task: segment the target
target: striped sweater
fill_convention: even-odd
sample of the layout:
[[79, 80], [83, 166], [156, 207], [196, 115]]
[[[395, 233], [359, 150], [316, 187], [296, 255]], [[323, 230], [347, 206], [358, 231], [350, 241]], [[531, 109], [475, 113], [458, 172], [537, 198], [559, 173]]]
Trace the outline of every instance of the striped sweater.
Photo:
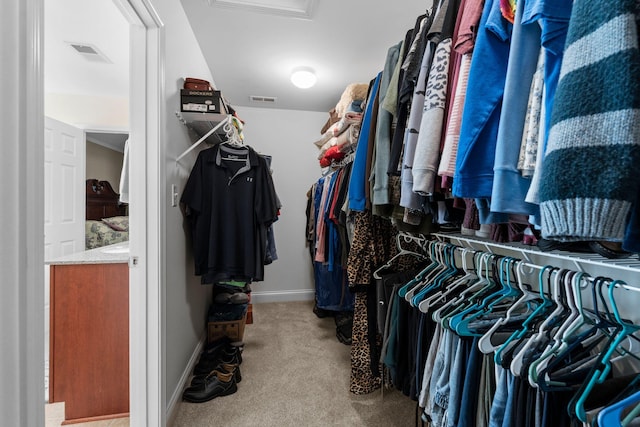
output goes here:
[[640, 187], [640, 54], [638, 47], [637, 0], [576, 0], [574, 3], [551, 121], [551, 126], [544, 161], [540, 193], [543, 237], [565, 241], [578, 240], [599, 240], [622, 241], [632, 207], [637, 203]]

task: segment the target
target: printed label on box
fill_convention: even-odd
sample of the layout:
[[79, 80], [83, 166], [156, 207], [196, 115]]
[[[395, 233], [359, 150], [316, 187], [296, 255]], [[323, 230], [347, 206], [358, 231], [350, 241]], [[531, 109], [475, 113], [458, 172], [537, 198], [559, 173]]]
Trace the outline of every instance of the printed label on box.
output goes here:
[[204, 104], [189, 103], [187, 104], [183, 104], [183, 111], [207, 112], [209, 110], [208, 106]]

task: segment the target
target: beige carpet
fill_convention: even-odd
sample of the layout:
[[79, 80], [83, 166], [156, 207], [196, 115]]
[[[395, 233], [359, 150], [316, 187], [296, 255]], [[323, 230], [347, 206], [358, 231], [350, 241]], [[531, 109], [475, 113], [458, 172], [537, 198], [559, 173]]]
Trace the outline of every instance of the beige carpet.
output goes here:
[[415, 403], [397, 391], [386, 390], [383, 397], [381, 390], [366, 396], [355, 396], [349, 392], [350, 361], [349, 346], [339, 343], [335, 336], [335, 324], [332, 318], [319, 319], [312, 313], [312, 304], [303, 302], [257, 304], [253, 306], [254, 323], [246, 327], [244, 337], [245, 347], [241, 369], [243, 377], [237, 393], [198, 404], [181, 401], [173, 427], [232, 427], [259, 426], [263, 427], [312, 426], [369, 426], [414, 426]]

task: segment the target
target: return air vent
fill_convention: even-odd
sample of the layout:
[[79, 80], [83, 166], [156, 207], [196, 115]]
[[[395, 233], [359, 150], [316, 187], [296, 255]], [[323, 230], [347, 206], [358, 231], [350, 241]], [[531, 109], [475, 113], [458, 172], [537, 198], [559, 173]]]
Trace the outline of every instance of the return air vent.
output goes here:
[[97, 47], [91, 44], [83, 43], [70, 42], [66, 42], [69, 46], [73, 48], [76, 52], [86, 59], [93, 62], [112, 63]]
[[256, 96], [253, 95], [249, 96], [251, 102], [262, 103], [274, 104], [275, 103], [277, 99], [276, 97], [266, 96]]

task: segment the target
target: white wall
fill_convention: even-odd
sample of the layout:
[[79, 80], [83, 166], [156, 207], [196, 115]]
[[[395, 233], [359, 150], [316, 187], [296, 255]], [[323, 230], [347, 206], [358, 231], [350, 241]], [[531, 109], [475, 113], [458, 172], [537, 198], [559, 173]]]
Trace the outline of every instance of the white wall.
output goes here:
[[321, 171], [317, 160], [318, 148], [312, 143], [320, 137], [320, 130], [328, 118], [328, 113], [237, 107], [239, 117], [245, 121], [245, 142], [259, 152], [273, 156], [272, 164], [274, 184], [283, 206], [279, 220], [274, 224], [274, 229], [278, 258], [275, 262], [265, 267], [265, 281], [253, 284], [252, 301], [257, 302], [313, 299], [314, 293], [312, 266], [305, 244], [306, 204], [307, 199], [306, 194], [313, 183], [320, 177]]
[[45, 93], [45, 115], [55, 119], [82, 129], [117, 130], [129, 130], [129, 98], [100, 96], [93, 96], [73, 94]]
[[166, 205], [163, 213], [165, 234], [160, 240], [164, 246], [161, 250], [164, 254], [164, 265], [159, 286], [164, 286], [165, 328], [163, 336], [165, 349], [164, 366], [167, 411], [171, 412], [175, 404], [181, 400], [182, 384], [188, 363], [199, 343], [205, 329], [206, 313], [210, 291], [208, 287], [200, 285], [199, 278], [193, 275], [193, 264], [186, 238], [185, 222], [179, 208], [171, 206], [170, 188], [172, 184], [177, 185], [180, 193], [186, 182], [192, 164], [196, 155], [183, 158], [179, 166], [174, 159], [192, 144], [185, 126], [176, 118], [175, 111], [179, 110], [179, 92], [184, 77], [198, 77], [212, 81], [211, 72], [206, 63], [180, 3], [174, 0], [152, 0], [153, 5], [164, 25], [164, 59], [165, 65], [164, 134], [161, 142], [160, 157], [164, 163], [160, 168], [159, 180], [164, 184]]
[[108, 181], [116, 193], [119, 191], [119, 187], [124, 155], [122, 153], [91, 142], [87, 140], [86, 147], [86, 168], [87, 172], [86, 179], [95, 179]]

